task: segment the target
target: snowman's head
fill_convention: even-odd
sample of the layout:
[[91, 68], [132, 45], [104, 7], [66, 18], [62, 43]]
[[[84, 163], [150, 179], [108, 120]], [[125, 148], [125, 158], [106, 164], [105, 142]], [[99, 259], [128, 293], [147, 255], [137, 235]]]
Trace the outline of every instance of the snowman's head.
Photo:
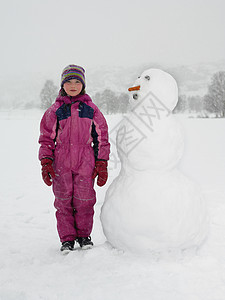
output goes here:
[[178, 101], [178, 89], [176, 81], [170, 74], [166, 72], [159, 69], [148, 69], [142, 73], [140, 77], [136, 80], [133, 87], [129, 88], [129, 90], [132, 94], [131, 95], [131, 103], [135, 105], [138, 101], [142, 101], [144, 98], [150, 94], [152, 94], [168, 108], [171, 112], [175, 107]]

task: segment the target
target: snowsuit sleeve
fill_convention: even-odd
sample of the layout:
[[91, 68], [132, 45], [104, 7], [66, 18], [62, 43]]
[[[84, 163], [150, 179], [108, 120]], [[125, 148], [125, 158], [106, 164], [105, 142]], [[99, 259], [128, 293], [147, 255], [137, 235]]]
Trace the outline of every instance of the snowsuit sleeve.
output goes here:
[[45, 113], [41, 121], [40, 126], [40, 133], [39, 142], [41, 146], [40, 145], [39, 154], [39, 158], [40, 160], [44, 158], [49, 158], [53, 159], [54, 157], [55, 141], [56, 133], [57, 121], [57, 117], [53, 108], [54, 107], [50, 107]]
[[107, 123], [103, 115], [97, 107], [94, 113], [92, 128], [93, 147], [96, 161], [97, 160], [109, 160], [110, 148], [110, 144], [108, 141], [108, 128]]

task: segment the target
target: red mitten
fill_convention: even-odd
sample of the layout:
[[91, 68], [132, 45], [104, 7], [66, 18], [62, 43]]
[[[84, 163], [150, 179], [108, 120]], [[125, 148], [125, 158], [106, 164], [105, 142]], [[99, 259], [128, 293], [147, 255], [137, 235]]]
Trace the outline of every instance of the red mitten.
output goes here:
[[45, 158], [41, 160], [42, 170], [42, 177], [45, 183], [49, 186], [53, 185], [52, 184], [52, 179], [55, 178], [55, 173], [52, 165], [53, 161], [52, 160], [48, 158]]
[[98, 176], [97, 183], [98, 186], [102, 186], [106, 183], [108, 176], [107, 165], [107, 161], [96, 161], [95, 166], [94, 172], [93, 173], [92, 177], [94, 180], [96, 176]]

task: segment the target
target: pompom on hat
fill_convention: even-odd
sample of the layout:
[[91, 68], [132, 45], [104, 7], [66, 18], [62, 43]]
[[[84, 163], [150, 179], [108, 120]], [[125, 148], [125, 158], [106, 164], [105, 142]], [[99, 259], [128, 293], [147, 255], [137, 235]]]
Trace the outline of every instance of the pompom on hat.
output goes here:
[[64, 68], [61, 77], [61, 87], [63, 87], [64, 83], [72, 79], [77, 79], [82, 82], [84, 89], [85, 87], [85, 70], [81, 67], [80, 66], [71, 64]]

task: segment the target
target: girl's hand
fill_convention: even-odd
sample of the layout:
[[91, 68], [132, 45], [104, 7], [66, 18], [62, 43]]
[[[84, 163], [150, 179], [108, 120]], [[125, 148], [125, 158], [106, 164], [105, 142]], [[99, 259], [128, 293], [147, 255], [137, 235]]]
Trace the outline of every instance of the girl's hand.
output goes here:
[[52, 184], [52, 179], [55, 178], [55, 173], [52, 165], [53, 161], [49, 158], [45, 158], [41, 160], [42, 170], [42, 177], [45, 183], [49, 186], [53, 185]]
[[108, 177], [107, 165], [107, 161], [96, 161], [94, 171], [92, 177], [94, 180], [98, 175], [97, 184], [99, 186], [101, 186], [105, 185], [106, 182]]

